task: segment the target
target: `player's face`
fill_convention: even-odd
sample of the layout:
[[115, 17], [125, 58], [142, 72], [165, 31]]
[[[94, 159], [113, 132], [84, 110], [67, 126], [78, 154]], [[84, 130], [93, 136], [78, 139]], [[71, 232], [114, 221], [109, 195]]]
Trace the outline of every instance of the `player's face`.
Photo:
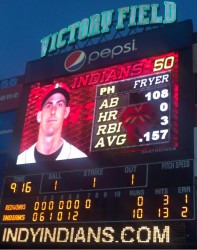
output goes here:
[[37, 118], [38, 122], [40, 122], [40, 128], [44, 134], [49, 136], [54, 134], [57, 133], [61, 134], [62, 127], [64, 119], [67, 117], [70, 111], [70, 108], [66, 106], [66, 101], [65, 96], [59, 93], [56, 93], [51, 96], [48, 99], [45, 103], [42, 110], [38, 113]]

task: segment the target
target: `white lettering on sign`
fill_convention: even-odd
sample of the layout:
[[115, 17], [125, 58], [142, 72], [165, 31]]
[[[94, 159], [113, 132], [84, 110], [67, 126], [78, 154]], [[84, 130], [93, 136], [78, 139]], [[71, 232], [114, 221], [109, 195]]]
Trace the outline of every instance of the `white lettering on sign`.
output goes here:
[[114, 226], [107, 226], [103, 227], [98, 225], [97, 227], [83, 226], [75, 227], [77, 226], [67, 227], [40, 227], [36, 228], [30, 227], [18, 227], [14, 228], [10, 227], [4, 227], [3, 232], [2, 238], [2, 242], [29, 243], [67, 243], [78, 243], [82, 244], [87, 242], [98, 243], [113, 243], [117, 242], [124, 243], [163, 243], [170, 243], [170, 226], [165, 225], [163, 226], [149, 226], [143, 225], [138, 227], [134, 227], [130, 225], [124, 227], [117, 231]]

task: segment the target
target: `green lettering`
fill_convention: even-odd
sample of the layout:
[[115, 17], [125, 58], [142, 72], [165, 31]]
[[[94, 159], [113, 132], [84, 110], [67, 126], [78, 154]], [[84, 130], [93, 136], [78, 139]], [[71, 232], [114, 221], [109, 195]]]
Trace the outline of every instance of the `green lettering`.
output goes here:
[[133, 6], [131, 6], [130, 9], [130, 17], [128, 27], [135, 26], [136, 26], [136, 19], [137, 9], [137, 5]]
[[100, 33], [100, 19], [101, 19], [99, 14], [96, 14], [90, 17], [90, 26], [89, 33], [89, 37], [99, 35]]
[[118, 16], [116, 29], [123, 29], [124, 27], [124, 23], [123, 25], [124, 19], [128, 18], [127, 17], [128, 12], [129, 14], [129, 7], [122, 7], [124, 8], [119, 8], [118, 11]]
[[149, 24], [149, 17], [147, 17], [148, 15], [148, 13], [146, 12], [150, 11], [150, 5], [148, 4], [144, 4], [146, 5], [140, 5], [139, 8], [139, 14], [138, 25], [145, 25]]
[[68, 27], [68, 30], [70, 33], [68, 44], [75, 43], [75, 40], [76, 30], [79, 26], [80, 22], [79, 21], [73, 24]]
[[49, 50], [49, 53], [54, 51], [58, 48], [56, 48], [56, 44], [57, 40], [58, 32], [57, 32], [52, 35], [51, 36], [51, 42]]
[[78, 35], [78, 39], [80, 40], [84, 39], [88, 37], [89, 22], [89, 20], [90, 19], [87, 18], [83, 19], [80, 23], [79, 31]]
[[153, 4], [151, 5], [152, 9], [151, 20], [150, 22], [151, 24], [155, 24], [162, 23], [163, 20], [161, 19], [163, 19], [162, 16], [158, 16], [158, 14], [159, 4]]
[[49, 46], [51, 35], [51, 34], [45, 37], [41, 40], [41, 57], [42, 57], [46, 56]]
[[176, 3], [172, 2], [164, 1], [165, 9], [165, 18], [163, 22], [164, 24], [171, 23], [175, 22], [176, 20]]
[[114, 10], [107, 10], [109, 11], [102, 12], [101, 15], [102, 17], [101, 22], [101, 26], [102, 28], [101, 33], [105, 33], [109, 32], [109, 27], [112, 23], [112, 17]]
[[63, 39], [63, 36], [68, 32], [66, 28], [63, 28], [63, 29], [59, 31], [57, 41], [57, 46], [56, 46], [58, 49], [63, 48], [66, 44], [66, 39]]

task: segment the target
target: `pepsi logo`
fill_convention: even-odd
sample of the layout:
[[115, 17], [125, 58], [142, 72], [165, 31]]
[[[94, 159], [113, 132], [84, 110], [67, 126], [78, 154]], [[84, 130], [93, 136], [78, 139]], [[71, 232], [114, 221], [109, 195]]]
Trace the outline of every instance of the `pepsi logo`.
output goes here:
[[67, 57], [65, 61], [64, 66], [67, 71], [72, 72], [79, 70], [84, 64], [86, 60], [86, 54], [82, 51], [78, 51], [80, 50], [76, 51], [72, 53]]

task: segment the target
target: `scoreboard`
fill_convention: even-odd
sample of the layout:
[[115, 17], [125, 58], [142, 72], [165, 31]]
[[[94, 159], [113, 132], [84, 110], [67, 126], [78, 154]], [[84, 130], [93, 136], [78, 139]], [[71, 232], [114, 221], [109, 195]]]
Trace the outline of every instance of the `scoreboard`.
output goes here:
[[[191, 22], [168, 27], [143, 34], [144, 42], [141, 34], [132, 38], [132, 49], [128, 55], [124, 49], [128, 46], [128, 38], [122, 38], [95, 48], [89, 48], [74, 53], [85, 59], [78, 71], [69, 71], [66, 56], [61, 54], [47, 59], [30, 63], [27, 68], [22, 100], [16, 124], [13, 148], [10, 153], [10, 159], [4, 181], [1, 202], [0, 218], [1, 222], [0, 233], [1, 246], [8, 248], [107, 248], [160, 248], [193, 247], [196, 241], [195, 230], [195, 207], [193, 139], [193, 110], [194, 106], [193, 95], [191, 35], [181, 41], [174, 42], [176, 36], [191, 28]], [[43, 97], [51, 87], [57, 84], [64, 84], [69, 89], [70, 99], [70, 115], [64, 120], [62, 137], [83, 152], [87, 157], [81, 158], [36, 162], [16, 163], [19, 154], [38, 141], [38, 124], [35, 118], [40, 109]], [[152, 48], [149, 42], [150, 37], [157, 37], [158, 48]], [[165, 38], [163, 34], [169, 34], [174, 29], [176, 34]], [[63, 57], [65, 63], [58, 67]], [[44, 71], [37, 75], [38, 68]], [[55, 70], [49, 71], [52, 64]], [[96, 50], [97, 58], [92, 56]], [[119, 52], [120, 58], [114, 58]], [[64, 74], [61, 73], [64, 67]]]
[[147, 246], [150, 244], [167, 245], [172, 242], [181, 244], [185, 244], [187, 240], [191, 240], [191, 235], [183, 237], [187, 231], [184, 222], [194, 219], [193, 168], [193, 160], [180, 160], [182, 161], [158, 162], [159, 163], [97, 168], [91, 168], [80, 170], [72, 170], [57, 172], [28, 175], [7, 176], [5, 180], [2, 206], [3, 210], [2, 218], [2, 222], [4, 226], [2, 238], [4, 242], [34, 242], [36, 246], [46, 245], [47, 242], [56, 243], [61, 247], [76, 245], [87, 244], [100, 245], [111, 244], [120, 247], [142, 243]]
[[[183, 161], [177, 161], [137, 165], [110, 167], [59, 172], [37, 174], [31, 175], [7, 176], [5, 180], [5, 188], [7, 191], [3, 196], [4, 200], [3, 202], [4, 212], [2, 220], [4, 222], [13, 223], [13, 221], [20, 221], [20, 223], [56, 222], [69, 221], [86, 222], [115, 221], [113, 220], [125, 221], [174, 220], [194, 219], [192, 174], [193, 162], [190, 160]], [[111, 208], [111, 212], [102, 208], [107, 208]], [[177, 180], [178, 175], [182, 177]], [[168, 181], [168, 185], [166, 188], [166, 181]], [[124, 203], [124, 207], [119, 205]], [[114, 181], [106, 181], [111, 179]], [[12, 213], [17, 210], [17, 213]]]

